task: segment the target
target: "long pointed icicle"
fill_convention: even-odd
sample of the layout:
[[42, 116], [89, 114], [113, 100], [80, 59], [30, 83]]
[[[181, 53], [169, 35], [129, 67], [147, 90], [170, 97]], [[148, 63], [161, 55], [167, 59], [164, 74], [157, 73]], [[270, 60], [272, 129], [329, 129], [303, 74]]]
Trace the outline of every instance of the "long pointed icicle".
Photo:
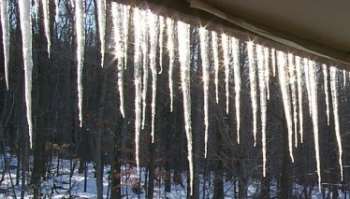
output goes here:
[[19, 3], [19, 10], [21, 31], [22, 39], [23, 61], [24, 65], [25, 93], [26, 112], [29, 134], [30, 146], [32, 149], [32, 132], [33, 128], [32, 123], [32, 74], [33, 67], [32, 52], [32, 35], [31, 8], [30, 1], [22, 0]]
[[8, 2], [10, 1], [6, 0], [1, 0], [1, 5], [0, 3], [1, 9], [1, 17], [2, 37], [3, 44], [4, 60], [4, 67], [5, 75], [6, 89], [9, 90], [9, 68], [10, 48], [10, 26], [9, 21], [8, 6], [9, 8]]
[[122, 15], [123, 21], [123, 28], [124, 46], [124, 68], [128, 67], [127, 66], [128, 60], [128, 46], [129, 28], [129, 24], [130, 6], [128, 5], [124, 5], [123, 8], [123, 17]]
[[346, 87], [347, 79], [346, 71], [344, 69], [343, 71], [343, 83], [344, 85], [342, 86]]
[[45, 34], [47, 41], [47, 49], [48, 55], [50, 58], [51, 52], [51, 46], [50, 29], [50, 23], [49, 0], [43, 0], [41, 1], [43, 9], [44, 24]]
[[269, 101], [270, 97], [270, 85], [269, 87], [270, 81], [270, 69], [269, 62], [270, 64], [269, 59], [269, 48], [265, 47], [264, 48], [264, 65], [265, 75], [264, 73], [265, 79], [266, 88], [267, 98]]
[[293, 130], [292, 125], [293, 127], [292, 120], [291, 108], [290, 99], [291, 99], [290, 94], [289, 87], [287, 84], [287, 70], [286, 72], [287, 67], [287, 63], [286, 54], [281, 51], [277, 51], [277, 61], [278, 73], [279, 81], [281, 89], [284, 110], [286, 121], [288, 133], [288, 142], [289, 154], [292, 162], [294, 162], [293, 149]]
[[309, 113], [311, 117], [312, 113], [312, 112], [310, 108], [311, 106], [311, 93], [310, 84], [309, 71], [308, 62], [309, 62], [307, 58], [305, 58], [304, 57], [303, 62], [304, 65], [303, 65], [305, 77], [305, 81], [307, 93], [308, 102], [309, 106]]
[[213, 54], [213, 58], [215, 74], [215, 94], [216, 102], [218, 105], [219, 101], [219, 60], [218, 43], [218, 36], [217, 32], [213, 31], [211, 31], [212, 45]]
[[158, 36], [159, 40], [159, 60], [160, 70], [159, 74], [161, 74], [163, 70], [163, 51], [164, 33], [165, 25], [164, 18], [163, 16], [159, 16], [159, 38]]
[[338, 105], [338, 101], [337, 82], [336, 76], [337, 74], [337, 70], [335, 67], [331, 67], [330, 70], [330, 82], [331, 88], [332, 102], [333, 110], [334, 122], [336, 137], [338, 148], [338, 159], [340, 172], [341, 180], [341, 181], [345, 180], [343, 178], [343, 164], [342, 160], [343, 154], [342, 142], [341, 138], [339, 120]]
[[99, 35], [100, 45], [101, 63], [101, 67], [103, 67], [104, 63], [105, 45], [105, 40], [106, 22], [106, 0], [97, 0], [96, 3], [97, 13], [98, 17], [98, 21]]
[[135, 43], [134, 50], [134, 73], [135, 95], [135, 99], [134, 103], [135, 107], [135, 156], [137, 168], [137, 173], [139, 173], [140, 169], [140, 162], [139, 155], [140, 151], [139, 147], [140, 141], [141, 121], [142, 95], [142, 79], [141, 75], [142, 67], [142, 48], [141, 44], [142, 40], [142, 28], [140, 23], [142, 23], [142, 18], [144, 17], [140, 10], [136, 7], [133, 11], [134, 29], [134, 39]]
[[299, 130], [300, 142], [303, 143], [303, 97], [302, 92], [303, 94], [302, 85], [302, 73], [301, 62], [301, 58], [298, 56], [296, 56], [295, 59], [295, 64], [297, 76], [297, 80], [298, 98], [298, 103], [299, 111], [298, 109], [299, 117]]
[[207, 158], [208, 144], [208, 137], [209, 119], [209, 115], [208, 117], [209, 112], [208, 108], [209, 104], [209, 66], [208, 53], [207, 51], [208, 47], [207, 42], [208, 44], [208, 32], [204, 27], [199, 28], [200, 46], [201, 53], [202, 67], [202, 73], [204, 100], [204, 114], [205, 134], [205, 151], [204, 155], [206, 159]]
[[55, 6], [55, 21], [58, 22], [59, 18], [59, 12], [60, 0], [54, 0]]
[[85, 36], [85, 32], [84, 7], [84, 1], [82, 0], [76, 0], [75, 3], [75, 14], [76, 20], [75, 24], [77, 44], [77, 82], [78, 98], [79, 120], [79, 126], [82, 127], [83, 119], [83, 87], [82, 82], [83, 78], [82, 76], [84, 61]]
[[227, 34], [223, 33], [221, 35], [222, 46], [224, 63], [225, 73], [225, 84], [226, 102], [226, 114], [230, 113], [229, 112], [229, 103], [230, 91], [229, 87], [230, 69], [230, 65], [229, 48], [229, 39]]
[[146, 111], [147, 101], [148, 81], [149, 69], [148, 44], [149, 38], [147, 28], [147, 17], [149, 10], [145, 11], [141, 11], [142, 15], [143, 15], [143, 19], [139, 19], [142, 21], [142, 24], [138, 24], [141, 26], [141, 31], [142, 37], [141, 44], [143, 60], [143, 77], [142, 96], [142, 130], [144, 129], [146, 120]]
[[232, 44], [232, 48], [233, 63], [234, 73], [235, 93], [235, 99], [236, 119], [236, 126], [237, 142], [239, 145], [240, 141], [240, 108], [241, 88], [241, 77], [240, 73], [241, 73], [240, 67], [239, 52], [239, 40], [233, 37], [231, 39]]
[[254, 142], [254, 146], [256, 146], [257, 124], [257, 111], [258, 107], [257, 102], [257, 92], [256, 73], [256, 65], [254, 57], [254, 43], [251, 41], [249, 41], [248, 43], [247, 41], [248, 60], [249, 71], [250, 87], [251, 102], [252, 106], [253, 124], [253, 132]]
[[317, 79], [316, 74], [317, 76], [315, 62], [311, 60], [310, 59], [308, 64], [309, 70], [310, 87], [311, 101], [311, 106], [310, 108], [312, 112], [311, 117], [312, 115], [312, 120], [314, 135], [314, 143], [315, 149], [316, 163], [318, 179], [318, 183], [319, 191], [321, 191], [321, 182], [320, 159], [319, 140], [319, 136], [318, 117], [318, 113], [317, 92]]
[[276, 75], [276, 51], [273, 47], [271, 50], [271, 61], [272, 65], [271, 63], [272, 67], [273, 77], [277, 76]]
[[327, 65], [323, 64], [322, 66], [323, 74], [324, 90], [326, 106], [326, 111], [327, 123], [329, 126], [330, 122], [330, 117], [329, 96], [328, 78], [328, 72]]
[[192, 146], [192, 139], [191, 116], [191, 107], [190, 84], [190, 26], [182, 21], [178, 21], [177, 23], [179, 50], [179, 56], [181, 76], [181, 84], [183, 99], [184, 116], [185, 122], [185, 126], [187, 141], [187, 149], [189, 165], [190, 181], [190, 195], [194, 194], [193, 193], [194, 173], [193, 161]]
[[264, 61], [265, 59], [263, 50], [263, 46], [259, 45], [256, 45], [257, 57], [258, 76], [258, 80], [260, 93], [260, 99], [261, 119], [262, 140], [262, 144], [263, 164], [263, 177], [267, 176], [266, 175], [266, 108], [267, 110], [266, 102], [267, 98], [266, 93], [266, 89], [265, 68]]
[[158, 32], [159, 30], [157, 22], [158, 20], [158, 16], [152, 13], [149, 13], [148, 16], [148, 26], [150, 42], [150, 52], [149, 54], [150, 66], [152, 77], [152, 92], [151, 113], [151, 131], [152, 143], [156, 142], [155, 141], [155, 124], [156, 106], [157, 86], [157, 73], [158, 75], [156, 63], [156, 58], [158, 43]]
[[168, 74], [169, 78], [169, 82], [170, 100], [170, 111], [173, 112], [173, 97], [174, 93], [173, 78], [174, 62], [175, 56], [175, 46], [174, 42], [175, 38], [174, 33], [174, 20], [171, 18], [167, 18], [166, 20], [167, 28], [167, 32], [166, 30], [167, 36], [167, 47], [169, 58], [169, 70]]
[[298, 115], [297, 108], [298, 110], [297, 103], [297, 94], [296, 81], [295, 70], [294, 59], [294, 55], [290, 53], [288, 53], [288, 66], [289, 78], [289, 82], [291, 90], [292, 105], [293, 115], [294, 136], [294, 145], [297, 149], [298, 145]]
[[115, 52], [117, 59], [117, 72], [118, 80], [117, 80], [120, 104], [119, 108], [122, 116], [123, 118], [125, 117], [124, 98], [124, 68], [125, 62], [124, 55], [125, 57], [125, 52], [124, 52], [127, 45], [124, 40], [125, 34], [124, 26], [122, 25], [123, 21], [119, 20], [123, 18], [125, 14], [128, 14], [123, 11], [120, 10], [124, 8], [119, 6], [121, 5], [115, 2], [112, 2], [112, 12], [113, 24], [114, 32], [115, 48]]

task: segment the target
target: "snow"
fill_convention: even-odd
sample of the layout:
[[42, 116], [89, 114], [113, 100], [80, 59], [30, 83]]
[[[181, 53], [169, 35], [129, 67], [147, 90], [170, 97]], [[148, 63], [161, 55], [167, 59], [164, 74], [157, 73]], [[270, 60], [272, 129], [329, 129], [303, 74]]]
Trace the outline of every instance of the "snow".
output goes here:
[[5, 75], [6, 89], [9, 90], [9, 69], [10, 49], [10, 28], [8, 11], [9, 7], [8, 2], [8, 0], [1, 0], [0, 3], [1, 8], [0, 9], [1, 18], [2, 38], [3, 43], [4, 61], [4, 67]]
[[31, 6], [30, 1], [22, 1], [17, 2], [19, 3], [20, 21], [21, 28], [23, 57], [24, 69], [25, 96], [26, 112], [30, 142], [30, 146], [31, 148], [33, 143], [32, 140], [32, 133], [33, 129], [32, 118], [32, 72], [33, 68], [32, 51], [32, 31], [26, 31], [32, 29], [31, 12]]
[[193, 195], [194, 171], [192, 148], [192, 138], [191, 115], [191, 105], [190, 82], [190, 25], [180, 21], [177, 22], [179, 56], [180, 66], [181, 86], [183, 98], [183, 107], [184, 113], [185, 127], [187, 142], [187, 152], [189, 164], [190, 182], [190, 195]]
[[[49, 167], [48, 175], [44, 180], [41, 189], [43, 197], [56, 199], [67, 198], [79, 198], [92, 199], [96, 198], [96, 179], [94, 175], [95, 171], [92, 163], [87, 162], [86, 193], [84, 189], [85, 180], [84, 173], [79, 173], [77, 167], [73, 171], [72, 176], [70, 179], [71, 170], [69, 165], [79, 165], [78, 160], [60, 159], [59, 171], [57, 174], [57, 157], [53, 157]], [[141, 168], [141, 175], [135, 173], [135, 168], [131, 165], [125, 165], [121, 166], [121, 192], [124, 197], [133, 198], [146, 198], [145, 182], [146, 168]], [[159, 181], [155, 180], [154, 193], [154, 198], [168, 198], [177, 199], [186, 198], [186, 193], [187, 187], [186, 183], [182, 184], [171, 183], [171, 192], [165, 192], [163, 183], [159, 184]], [[0, 193], [0, 198], [14, 198], [11, 183], [10, 174], [13, 181], [16, 179], [16, 159], [12, 158], [10, 170], [5, 176], [4, 180], [1, 185], [0, 189], [6, 191]], [[199, 175], [199, 198], [204, 198], [203, 192], [207, 198], [213, 198], [213, 194], [214, 188], [213, 183], [215, 174], [211, 173], [209, 179], [205, 179], [203, 175]], [[238, 187], [238, 181], [229, 180], [224, 173], [223, 179], [224, 181], [224, 199], [233, 199], [235, 195], [234, 191], [234, 186]], [[258, 197], [260, 190], [260, 182], [250, 178], [247, 183], [247, 198], [254, 198]], [[110, 165], [104, 166], [103, 185], [103, 198], [110, 196], [111, 186], [108, 181], [110, 177], [111, 169]], [[294, 196], [303, 196], [304, 186], [297, 184], [293, 184], [292, 192]], [[277, 197], [278, 186], [276, 181], [272, 179], [270, 186], [270, 197]], [[133, 193], [132, 186], [136, 180], [141, 180], [141, 194]], [[322, 193], [313, 187], [311, 195], [313, 199], [322, 198]], [[14, 185], [14, 190], [16, 194], [16, 198], [20, 198], [21, 190], [21, 185]], [[23, 198], [28, 199], [33, 198], [33, 193], [27, 188]], [[181, 173], [181, 177], [183, 182], [187, 181], [186, 173]], [[339, 197], [344, 199], [344, 192], [340, 192]], [[325, 195], [332, 190], [326, 188], [325, 187]], [[163, 171], [156, 169], [156, 174]]]

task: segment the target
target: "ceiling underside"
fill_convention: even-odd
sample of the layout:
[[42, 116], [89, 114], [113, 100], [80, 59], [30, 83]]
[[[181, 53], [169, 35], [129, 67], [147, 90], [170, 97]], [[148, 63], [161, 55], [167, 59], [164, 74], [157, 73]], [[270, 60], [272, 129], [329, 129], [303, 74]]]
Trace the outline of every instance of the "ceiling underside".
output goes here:
[[[271, 0], [191, 0], [194, 7], [201, 9], [226, 19], [232, 19], [231, 22], [237, 22], [238, 18], [241, 25], [243, 20], [248, 26], [243, 28], [251, 29], [250, 31], [258, 33], [263, 33], [262, 36], [266, 33], [274, 37], [282, 38], [286, 41], [291, 41], [311, 51], [339, 61], [350, 63], [350, 0], [337, 0], [333, 1], [327, 0], [295, 0], [291, 1]], [[255, 27], [253, 31], [251, 27]]]

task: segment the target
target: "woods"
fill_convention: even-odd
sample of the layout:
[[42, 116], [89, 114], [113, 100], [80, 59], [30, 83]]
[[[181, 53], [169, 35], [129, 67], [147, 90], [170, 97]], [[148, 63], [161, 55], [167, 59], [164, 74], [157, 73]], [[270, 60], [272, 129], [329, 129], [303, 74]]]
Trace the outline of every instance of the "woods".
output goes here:
[[[147, 1], [130, 2], [113, 0], [86, 0], [82, 1], [60, 0], [54, 1], [38, 0], [31, 2], [29, 10], [30, 22], [23, 13], [24, 0], [2, 0], [1, 9], [8, 3], [8, 18], [9, 32], [6, 32], [6, 17], [1, 17], [1, 41], [10, 37], [9, 43], [1, 42], [0, 55], [0, 118], [0, 197], [39, 198], [185, 198], [305, 198], [320, 197], [329, 198], [350, 198], [349, 179], [348, 133], [350, 109], [348, 105], [350, 72], [335, 67], [336, 63], [329, 65], [292, 49], [287, 50], [270, 44], [262, 39], [251, 39], [249, 33], [233, 31], [222, 24], [210, 24], [166, 7]], [[167, 11], [173, 15], [164, 15]]]

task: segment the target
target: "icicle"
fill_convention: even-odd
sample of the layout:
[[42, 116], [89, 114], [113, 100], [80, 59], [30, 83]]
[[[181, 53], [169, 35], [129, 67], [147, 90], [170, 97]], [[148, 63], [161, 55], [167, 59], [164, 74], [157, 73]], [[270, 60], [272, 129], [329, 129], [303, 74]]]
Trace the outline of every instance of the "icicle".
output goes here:
[[342, 161], [343, 153], [341, 137], [340, 132], [339, 120], [338, 105], [338, 100], [337, 83], [336, 74], [337, 70], [335, 67], [331, 67], [330, 70], [330, 80], [331, 90], [332, 100], [333, 112], [335, 129], [336, 137], [338, 148], [338, 158], [340, 173], [341, 177], [341, 181], [343, 181], [343, 165]]
[[329, 105], [329, 96], [328, 79], [328, 72], [327, 65], [323, 64], [322, 67], [323, 72], [324, 88], [325, 99], [326, 105], [326, 110], [327, 122], [328, 126], [330, 124]]
[[6, 89], [9, 90], [9, 68], [10, 48], [10, 26], [9, 22], [8, 5], [8, 0], [1, 0], [1, 5], [0, 3], [1, 9], [1, 15], [2, 39], [3, 43], [4, 61], [4, 69], [5, 75]]
[[274, 48], [272, 48], [271, 51], [271, 57], [272, 65], [273, 77], [277, 76], [276, 75], [276, 55], [275, 54], [276, 52]]
[[294, 162], [293, 149], [293, 134], [291, 110], [290, 98], [290, 94], [289, 87], [287, 83], [287, 70], [286, 72], [287, 63], [286, 54], [281, 51], [277, 51], [277, 61], [278, 73], [279, 81], [281, 89], [284, 110], [286, 121], [288, 133], [288, 145], [290, 157], [292, 162]]
[[114, 32], [114, 38], [116, 46], [115, 47], [115, 52], [117, 59], [117, 69], [118, 81], [117, 79], [118, 88], [120, 103], [120, 107], [119, 107], [121, 114], [123, 118], [125, 117], [124, 98], [124, 79], [125, 51], [127, 44], [124, 39], [125, 35], [125, 28], [129, 28], [124, 26], [122, 23], [125, 22], [120, 20], [121, 19], [128, 13], [124, 13], [124, 7], [120, 7], [120, 4], [116, 3], [117, 2], [112, 2], [111, 7], [112, 5], [112, 13]]
[[163, 70], [163, 50], [164, 46], [163, 48], [164, 32], [165, 26], [164, 22], [164, 18], [163, 16], [159, 16], [159, 60], [160, 70], [159, 74], [161, 74]]
[[54, 0], [55, 6], [55, 21], [58, 22], [59, 18], [59, 0]]
[[32, 3], [34, 3], [33, 7], [34, 9], [33, 10], [34, 20], [37, 21], [39, 17], [39, 5], [40, 7], [39, 2], [41, 0], [34, 0], [34, 2]]
[[190, 195], [194, 194], [193, 193], [193, 183], [194, 175], [192, 147], [192, 139], [191, 116], [191, 106], [190, 83], [190, 26], [179, 20], [177, 23], [179, 50], [179, 56], [181, 76], [181, 85], [183, 97], [184, 116], [185, 122], [185, 127], [187, 140], [189, 168], [190, 176]]
[[106, 0], [98, 0], [96, 1], [97, 15], [98, 20], [99, 36], [100, 44], [101, 62], [101, 67], [103, 67], [104, 63], [105, 45], [105, 39], [106, 21]]
[[79, 126], [82, 127], [83, 117], [83, 93], [82, 76], [84, 61], [85, 36], [85, 32], [84, 7], [84, 1], [82, 0], [76, 0], [75, 3], [75, 12], [76, 24], [75, 22], [77, 45], [77, 81], [78, 99], [79, 119]]
[[346, 73], [346, 72], [347, 71], [343, 70], [343, 79], [344, 87], [346, 87], [346, 82], [347, 80], [346, 75], [347, 77]]
[[270, 97], [270, 90], [269, 86], [270, 80], [270, 74], [269, 57], [269, 48], [265, 47], [264, 48], [264, 60], [265, 80], [266, 88], [267, 98], [269, 101]]
[[233, 37], [231, 38], [232, 46], [232, 51], [233, 61], [234, 73], [235, 93], [235, 99], [236, 119], [236, 123], [237, 129], [236, 127], [237, 138], [237, 142], [239, 145], [240, 141], [240, 106], [241, 86], [241, 78], [240, 73], [241, 73], [240, 69], [239, 50], [239, 40]]
[[148, 26], [150, 45], [150, 54], [149, 52], [150, 67], [152, 75], [152, 92], [151, 113], [151, 131], [152, 143], [156, 142], [155, 141], [155, 125], [156, 105], [157, 85], [157, 68], [156, 64], [158, 41], [158, 37], [159, 27], [157, 23], [158, 19], [157, 15], [153, 14], [154, 13], [149, 13], [148, 16]]
[[[306, 58], [303, 59], [304, 65], [304, 67], [305, 81], [307, 92], [309, 107], [312, 107], [311, 106], [311, 95], [310, 84], [309, 69], [308, 64], [309, 60]], [[310, 117], [312, 113], [310, 108], [309, 108], [309, 111]]]
[[267, 100], [266, 93], [266, 88], [265, 67], [264, 63], [265, 59], [263, 49], [264, 48], [260, 45], [256, 45], [257, 59], [258, 75], [258, 79], [260, 94], [260, 99], [261, 119], [262, 139], [262, 144], [263, 164], [263, 177], [267, 176], [266, 175], [266, 108], [267, 110], [266, 101]]
[[47, 49], [48, 55], [50, 58], [51, 51], [51, 47], [50, 30], [50, 21], [49, 4], [49, 0], [41, 0], [43, 11], [44, 24], [45, 34], [47, 41]]
[[319, 191], [321, 191], [321, 180], [320, 161], [319, 142], [319, 138], [318, 117], [318, 113], [317, 92], [317, 84], [316, 69], [315, 62], [310, 60], [309, 61], [308, 65], [309, 69], [310, 86], [311, 102], [311, 106], [310, 108], [312, 112], [312, 119], [314, 135], [314, 141], [315, 149], [316, 163], [317, 169], [318, 181]]
[[124, 46], [124, 68], [128, 67], [127, 66], [128, 58], [128, 45], [129, 27], [129, 20], [130, 6], [128, 5], [124, 5], [123, 8], [123, 17], [122, 15], [123, 21], [123, 28]]
[[303, 143], [303, 103], [302, 92], [303, 94], [302, 87], [302, 73], [301, 58], [298, 56], [295, 57], [295, 62], [297, 77], [298, 98], [298, 102], [299, 108], [298, 112], [299, 114], [299, 128], [300, 142]]
[[32, 33], [31, 10], [31, 6], [30, 1], [25, 1], [23, 0], [18, 2], [19, 4], [19, 9], [22, 43], [24, 70], [25, 95], [26, 111], [28, 127], [29, 132], [30, 148], [32, 148], [32, 94], [31, 96], [32, 88], [32, 72], [33, 68], [32, 51]]
[[141, 44], [143, 59], [143, 77], [142, 96], [142, 130], [143, 130], [145, 126], [146, 116], [147, 97], [148, 85], [148, 78], [149, 68], [148, 61], [149, 63], [148, 56], [148, 48], [149, 38], [147, 28], [147, 17], [149, 10], [147, 11], [141, 11], [143, 16], [143, 19], [139, 19], [142, 21], [142, 24], [138, 24], [141, 26], [142, 37]]
[[218, 105], [219, 101], [219, 60], [218, 43], [218, 37], [217, 32], [213, 31], [211, 31], [212, 45], [214, 65], [215, 75], [215, 92], [216, 102]]
[[297, 103], [297, 96], [296, 83], [295, 70], [294, 59], [294, 55], [290, 53], [288, 53], [288, 64], [289, 78], [289, 82], [291, 90], [292, 105], [293, 113], [293, 117], [294, 135], [294, 145], [297, 149], [298, 145], [298, 122]]
[[229, 47], [228, 42], [229, 44], [228, 36], [224, 33], [221, 34], [222, 44], [223, 56], [224, 60], [225, 74], [225, 84], [226, 102], [226, 114], [230, 113], [229, 112], [229, 97], [230, 95], [229, 88], [230, 67], [230, 62], [229, 51]]
[[209, 80], [210, 82], [209, 75], [209, 68], [208, 51], [207, 53], [208, 45], [208, 32], [204, 27], [199, 28], [200, 46], [201, 53], [202, 67], [203, 83], [204, 103], [204, 114], [205, 134], [205, 151], [204, 155], [206, 159], [207, 158], [208, 144], [208, 137], [209, 119], [208, 115], [209, 109], [208, 111], [209, 95]]
[[254, 142], [254, 146], [256, 146], [256, 142], [257, 126], [257, 111], [258, 107], [257, 102], [257, 95], [256, 71], [256, 67], [254, 57], [254, 43], [251, 41], [249, 41], [248, 43], [247, 41], [248, 60], [249, 69], [250, 89], [251, 101], [252, 105], [253, 125], [253, 132]]
[[142, 39], [143, 35], [142, 30], [143, 32], [141, 25], [143, 22], [142, 20], [144, 16], [142, 12], [137, 8], [135, 8], [133, 13], [134, 31], [134, 43], [135, 41], [134, 50], [134, 72], [135, 94], [135, 156], [137, 168], [137, 173], [139, 173], [140, 169], [140, 164], [139, 155], [140, 151], [139, 147], [140, 141], [141, 121], [142, 93], [142, 79], [141, 75], [142, 63]]
[[170, 111], [173, 112], [173, 97], [174, 93], [173, 82], [173, 71], [174, 67], [175, 51], [174, 42], [175, 38], [174, 33], [174, 21], [172, 18], [168, 18], [166, 19], [167, 29], [167, 47], [169, 58], [169, 73], [168, 71], [169, 81], [170, 99]]

